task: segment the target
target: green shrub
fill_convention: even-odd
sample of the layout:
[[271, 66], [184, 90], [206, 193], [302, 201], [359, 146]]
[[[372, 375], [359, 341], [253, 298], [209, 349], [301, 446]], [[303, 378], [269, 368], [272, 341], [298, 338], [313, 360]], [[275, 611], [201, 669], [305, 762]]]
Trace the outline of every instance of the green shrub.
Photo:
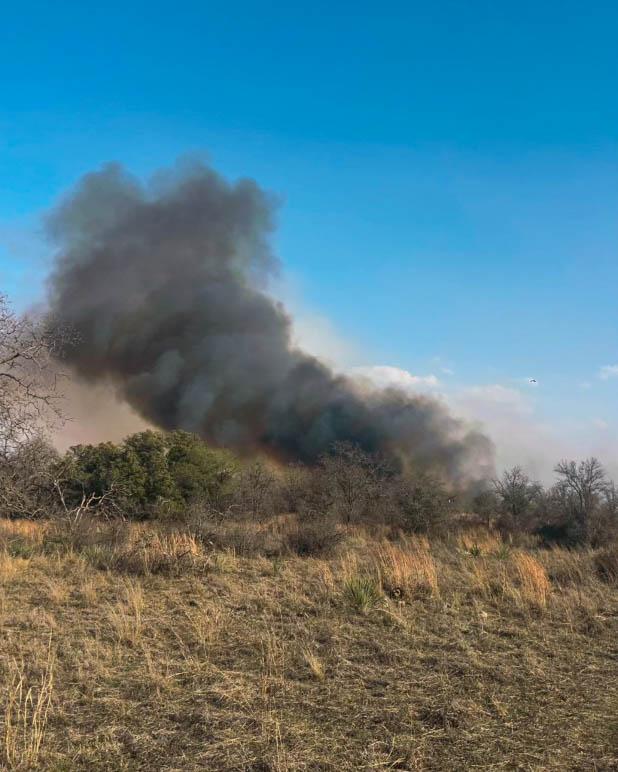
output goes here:
[[149, 430], [132, 435], [119, 445], [109, 442], [93, 445], [81, 445], [71, 448], [60, 463], [64, 497], [68, 509], [77, 507], [84, 498], [92, 495], [98, 498], [108, 496], [118, 510], [131, 517], [139, 518], [159, 516], [176, 517], [193, 500], [203, 500], [217, 504], [230, 495], [232, 482], [236, 471], [236, 463], [232, 455], [225, 451], [214, 450], [197, 436], [186, 432], [176, 431], [168, 434]]
[[377, 580], [372, 577], [366, 576], [355, 576], [349, 578], [346, 582], [344, 588], [344, 596], [351, 607], [356, 611], [360, 613], [365, 614], [373, 608], [382, 598], [382, 594]]

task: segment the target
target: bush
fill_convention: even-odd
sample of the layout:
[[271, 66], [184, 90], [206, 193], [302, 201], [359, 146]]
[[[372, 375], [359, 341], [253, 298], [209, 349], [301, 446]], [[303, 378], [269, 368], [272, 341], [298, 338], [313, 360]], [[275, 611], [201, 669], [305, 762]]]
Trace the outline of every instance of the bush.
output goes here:
[[599, 577], [608, 584], [618, 584], [618, 542], [602, 549], [595, 555], [594, 560], [595, 568]]
[[195, 568], [199, 565], [206, 566], [201, 547], [195, 537], [189, 534], [171, 532], [165, 533], [155, 531], [148, 533], [144, 533], [135, 543], [127, 545], [124, 549], [117, 552], [114, 561], [114, 569], [131, 574], [140, 575], [160, 574], [177, 576]]
[[405, 530], [414, 533], [426, 533], [448, 523], [451, 506], [450, 497], [441, 481], [427, 474], [420, 473], [415, 475], [410, 474], [395, 480], [391, 483], [391, 497], [393, 515]]
[[287, 513], [303, 513], [312, 507], [315, 497], [315, 475], [314, 471], [299, 463], [291, 463], [285, 467], [278, 482], [278, 493], [281, 511]]
[[391, 476], [391, 471], [380, 457], [365, 452], [359, 447], [347, 442], [333, 444], [331, 452], [320, 457], [319, 480], [323, 493], [327, 495], [328, 508], [333, 515], [348, 523], [368, 515], [369, 507], [374, 508], [380, 499], [384, 496], [386, 488], [385, 483]]
[[229, 451], [214, 449], [194, 434], [182, 431], [175, 431], [167, 436], [167, 465], [176, 490], [176, 496], [185, 504], [197, 501], [207, 502], [209, 509], [221, 510], [228, 506], [238, 472], [238, 462]]
[[127, 544], [130, 537], [129, 525], [121, 520], [107, 522], [91, 516], [87, 516], [77, 522], [72, 522], [65, 519], [57, 519], [46, 533], [45, 546], [46, 550], [52, 552], [68, 552], [72, 551], [81, 552], [87, 550], [111, 552], [122, 548]]
[[251, 515], [254, 519], [273, 512], [277, 491], [275, 474], [261, 459], [243, 466], [238, 477], [235, 493], [235, 501], [243, 513]]
[[328, 518], [321, 518], [314, 520], [300, 521], [296, 527], [291, 530], [287, 537], [287, 542], [290, 550], [301, 556], [311, 556], [328, 554], [333, 551], [342, 540], [343, 536], [332, 519]]
[[0, 517], [15, 518], [35, 518], [52, 515], [59, 503], [53, 488], [54, 472], [60, 458], [54, 448], [41, 439], [34, 439], [19, 446], [10, 454], [0, 458]]
[[250, 556], [261, 555], [274, 558], [283, 556], [287, 551], [284, 533], [273, 527], [259, 525], [252, 521], [237, 521], [205, 522], [194, 530], [195, 536], [206, 549], [231, 550], [236, 554], [242, 556]]
[[76, 446], [70, 449], [62, 463], [63, 494], [67, 507], [77, 507], [84, 496], [106, 497], [111, 494], [117, 507], [130, 517], [141, 518], [162, 515], [167, 517], [179, 515], [188, 504], [197, 499], [207, 501], [210, 506], [219, 506], [230, 497], [237, 464], [229, 452], [212, 449], [196, 435], [179, 431], [168, 433], [146, 431], [132, 435], [120, 444], [108, 443]]

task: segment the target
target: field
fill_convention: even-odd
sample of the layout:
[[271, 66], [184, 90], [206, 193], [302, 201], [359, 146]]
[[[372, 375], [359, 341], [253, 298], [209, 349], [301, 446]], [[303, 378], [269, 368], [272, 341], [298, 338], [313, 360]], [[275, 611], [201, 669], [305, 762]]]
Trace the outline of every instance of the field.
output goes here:
[[471, 531], [433, 540], [373, 533], [359, 526], [341, 528], [332, 551], [302, 540], [293, 517], [281, 517], [262, 523], [218, 527], [210, 534], [144, 525], [60, 527], [50, 522], [0, 521], [1, 757], [5, 769], [86, 770], [333, 770], [618, 770], [618, 560], [611, 550], [573, 552], [509, 546], [490, 532]]

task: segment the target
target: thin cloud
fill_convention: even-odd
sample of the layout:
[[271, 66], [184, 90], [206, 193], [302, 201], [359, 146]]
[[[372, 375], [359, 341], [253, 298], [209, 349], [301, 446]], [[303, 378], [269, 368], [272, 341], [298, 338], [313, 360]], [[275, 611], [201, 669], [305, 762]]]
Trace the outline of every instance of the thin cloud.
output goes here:
[[606, 365], [601, 367], [599, 371], [599, 377], [603, 380], [607, 380], [611, 378], [618, 377], [618, 364], [613, 365]]
[[532, 413], [532, 409], [528, 402], [519, 390], [499, 384], [495, 383], [493, 384], [481, 385], [469, 387], [462, 392], [461, 396], [464, 400], [469, 399], [473, 400], [476, 404], [497, 405], [503, 407], [507, 407], [512, 411], [518, 414]]
[[605, 430], [609, 428], [609, 423], [605, 420], [600, 418], [596, 418], [591, 421], [594, 428], [601, 430]]

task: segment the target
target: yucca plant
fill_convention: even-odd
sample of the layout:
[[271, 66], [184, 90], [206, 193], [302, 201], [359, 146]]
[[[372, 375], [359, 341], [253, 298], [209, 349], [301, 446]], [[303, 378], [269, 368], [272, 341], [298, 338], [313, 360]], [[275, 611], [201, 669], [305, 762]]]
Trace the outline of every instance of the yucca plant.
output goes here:
[[352, 576], [346, 582], [344, 588], [344, 594], [346, 599], [353, 608], [360, 613], [365, 614], [378, 603], [382, 596], [378, 582], [373, 578], [369, 576]]

